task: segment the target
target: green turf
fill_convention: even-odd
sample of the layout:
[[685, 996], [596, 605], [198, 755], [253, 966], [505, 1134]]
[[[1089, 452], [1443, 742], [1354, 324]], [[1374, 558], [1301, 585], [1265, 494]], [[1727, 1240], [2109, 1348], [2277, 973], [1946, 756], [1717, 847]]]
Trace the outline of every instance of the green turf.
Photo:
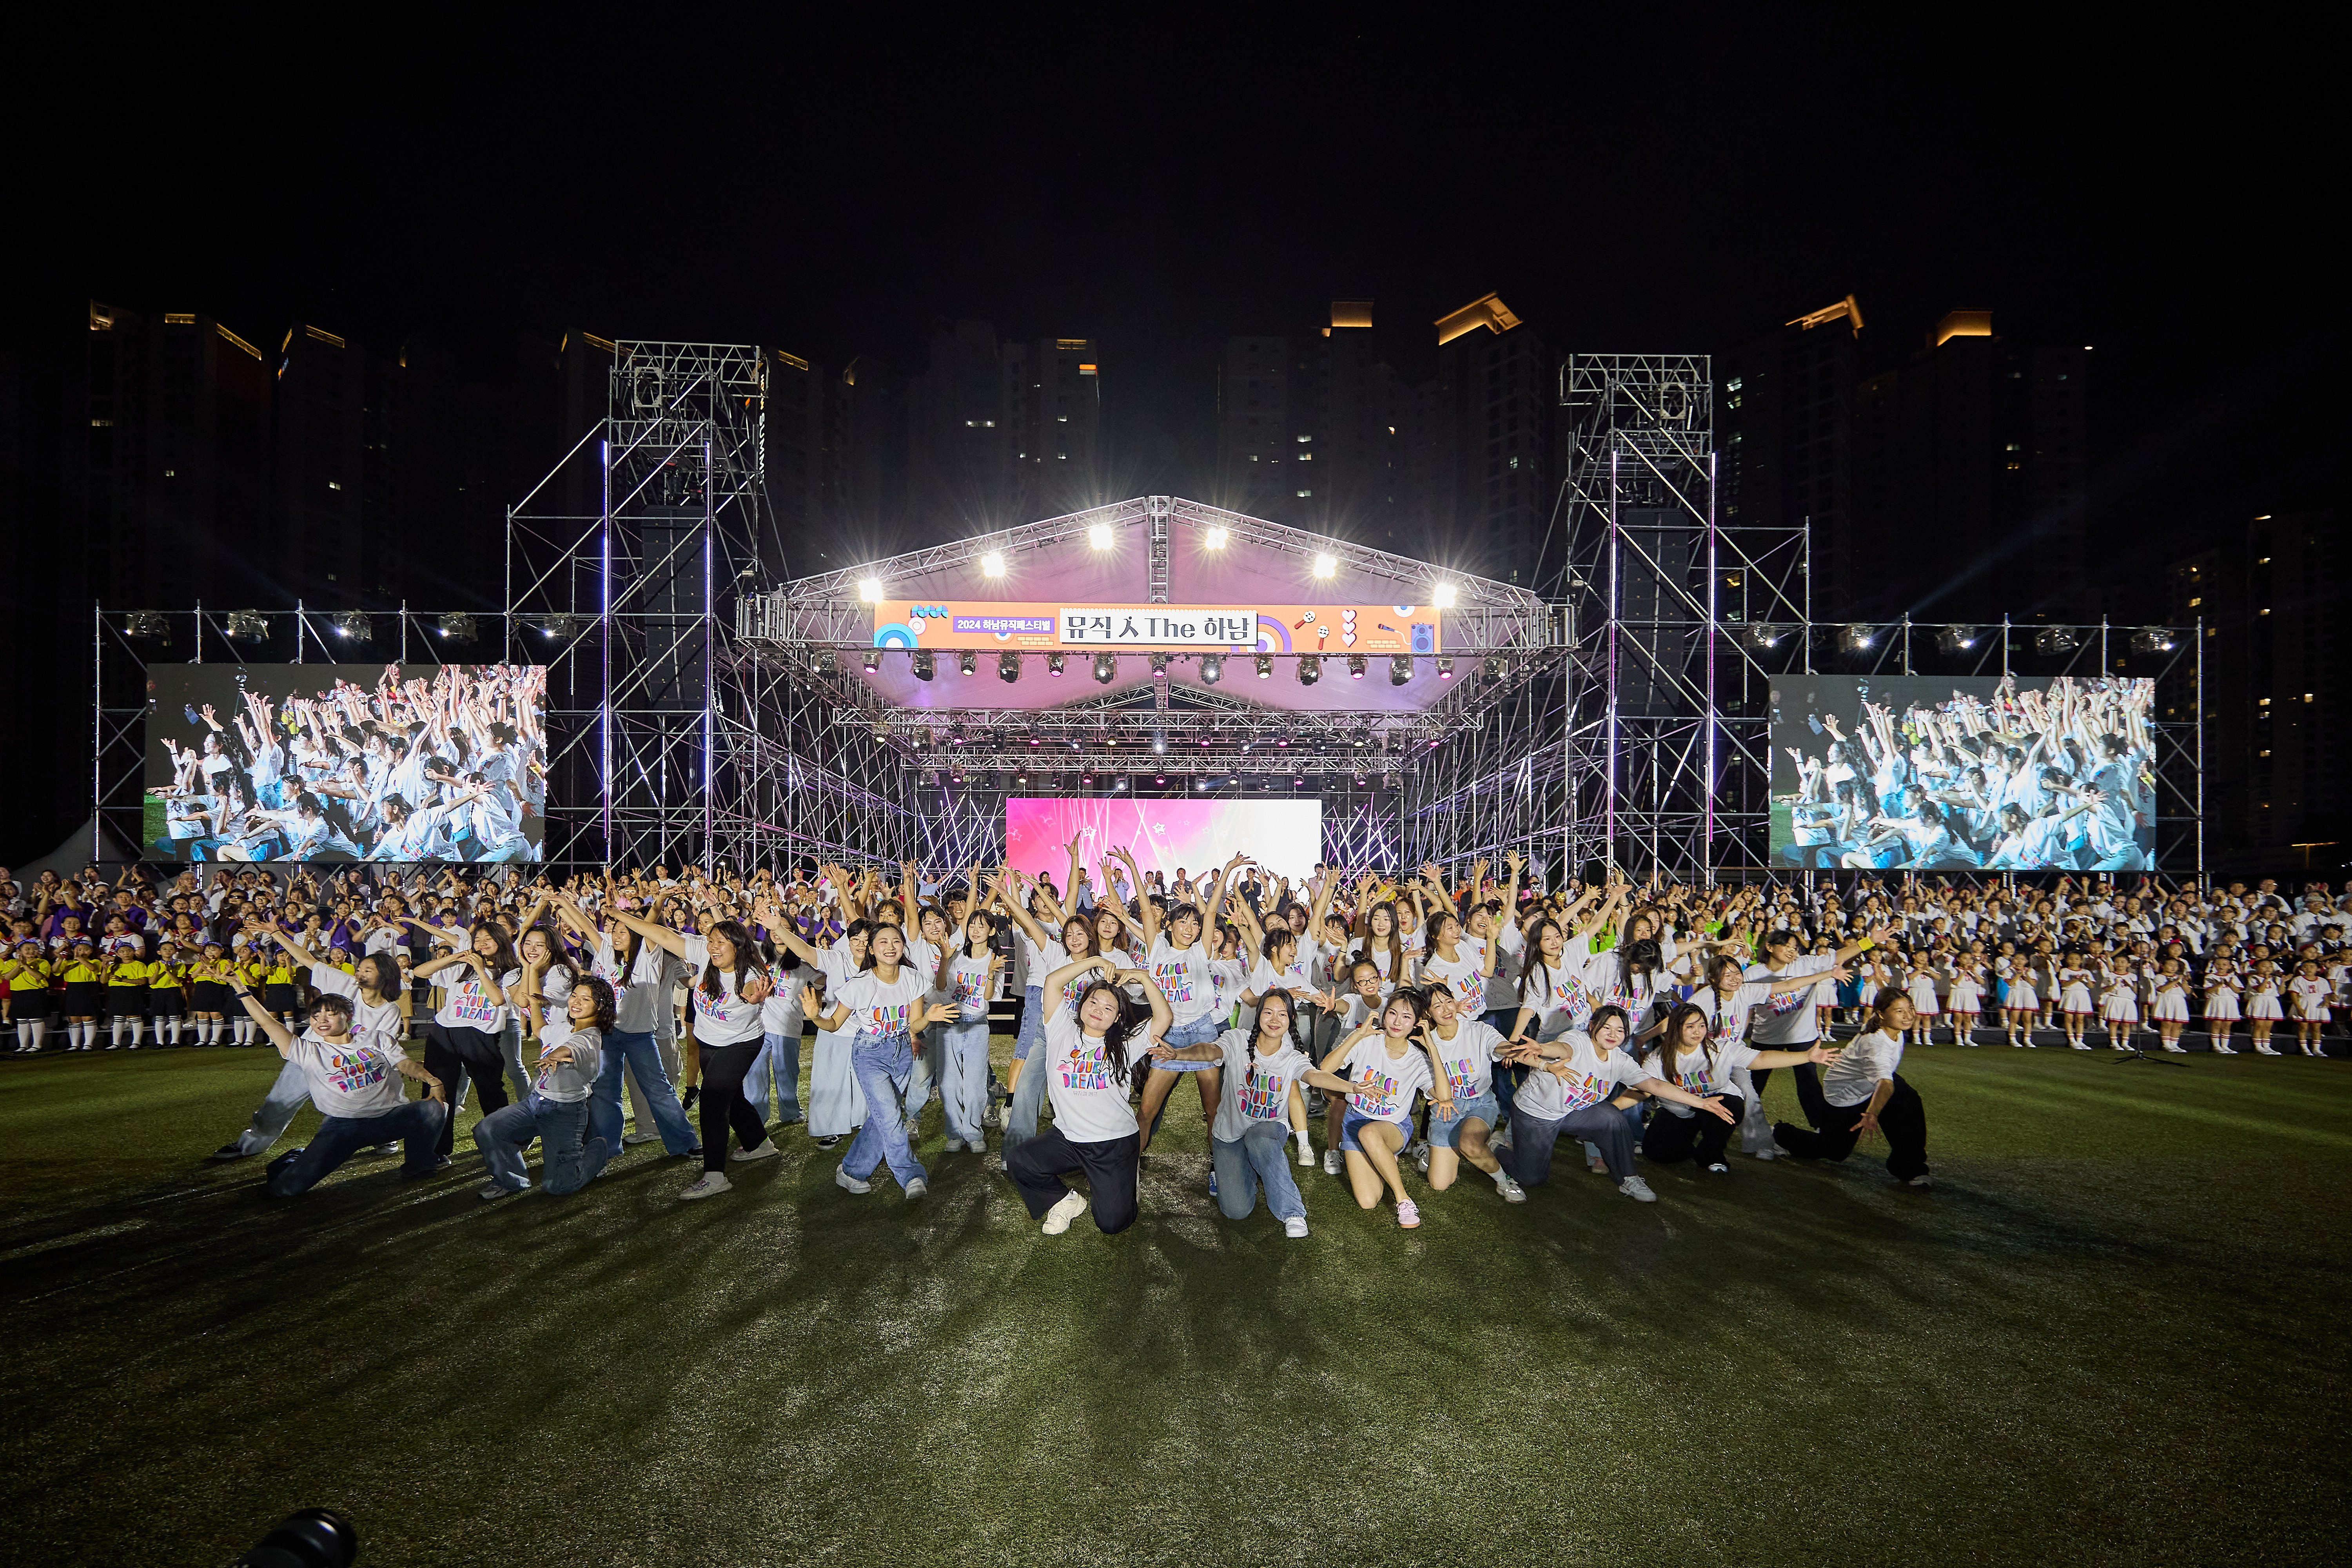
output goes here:
[[1418, 1233], [1355, 1209], [1336, 1179], [1304, 1176], [1313, 1237], [1289, 1243], [1267, 1216], [1223, 1223], [1205, 1196], [1198, 1108], [1181, 1100], [1144, 1179], [1143, 1220], [1126, 1236], [1039, 1237], [990, 1159], [940, 1154], [937, 1108], [927, 1120], [930, 1197], [848, 1196], [799, 1134], [719, 1200], [679, 1205], [686, 1168], [638, 1148], [583, 1194], [478, 1202], [476, 1162], [414, 1185], [369, 1160], [293, 1204], [259, 1195], [257, 1165], [201, 1163], [251, 1112], [277, 1066], [262, 1050], [117, 1054], [0, 1064], [0, 1290], [10, 1331], [0, 1472], [15, 1562], [222, 1563], [289, 1508], [324, 1502], [357, 1516], [369, 1564], [1538, 1563], [2294, 1563], [2340, 1559], [2345, 1493], [2346, 1173], [2352, 1168], [2352, 1066], [2293, 1058], [2116, 1067], [2105, 1056], [1939, 1047], [1906, 1061], [1928, 1109], [1936, 1192], [1900, 1190], [1866, 1154], [1834, 1168], [1741, 1162], [1728, 1181], [1652, 1172], [1663, 1201], [1637, 1206], [1580, 1172], [1508, 1209], [1483, 1179], [1423, 1200]]

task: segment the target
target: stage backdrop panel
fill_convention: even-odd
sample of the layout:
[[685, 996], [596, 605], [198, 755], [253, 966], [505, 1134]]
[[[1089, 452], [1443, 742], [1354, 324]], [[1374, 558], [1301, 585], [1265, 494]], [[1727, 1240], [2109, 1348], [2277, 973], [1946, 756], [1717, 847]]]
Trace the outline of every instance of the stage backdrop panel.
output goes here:
[[1181, 867], [1198, 879], [1240, 851], [1271, 872], [1302, 883], [1321, 857], [1321, 803], [1316, 799], [1223, 800], [1012, 797], [1006, 801], [1006, 856], [1009, 865], [1029, 875], [1050, 877], [1058, 888], [1066, 880], [1069, 844], [1076, 841], [1082, 864], [1095, 876], [1107, 849], [1127, 847], [1143, 872], [1161, 871], [1171, 882]]
[[[2154, 683], [2147, 679], [2015, 677], [1969, 678], [1790, 674], [1773, 678], [1769, 720], [1772, 790], [1770, 843], [1774, 860], [1783, 866], [1832, 869], [1860, 855], [1874, 866], [1923, 869], [2139, 870], [2153, 868], [2157, 807], [2147, 720]], [[1879, 709], [1901, 759], [1892, 770], [1861, 742], [1866, 732], [1876, 744]], [[2062, 815], [2080, 803], [2083, 789], [2098, 789], [2108, 800], [2046, 826], [2032, 826], [2054, 805]], [[2021, 832], [2001, 809], [2011, 803], [2023, 809], [2030, 825]], [[2042, 770], [2054, 764], [2065, 773], [2060, 788], [2044, 784]], [[2110, 757], [2102, 741], [2112, 734], [2124, 742], [2120, 757]], [[1842, 809], [1840, 785], [1849, 785], [1856, 808]], [[1941, 821], [1923, 822], [1917, 810], [1924, 800]]]
[[[144, 838], [148, 854], [184, 860], [355, 860], [538, 861], [545, 826], [544, 667], [474, 665], [227, 664], [149, 665]], [[419, 815], [405, 829], [390, 821], [389, 794]], [[394, 759], [385, 739], [395, 734], [410, 742], [407, 755]], [[482, 800], [460, 803], [457, 797], [478, 786]]]
[[1284, 654], [1433, 655], [1441, 651], [1439, 613], [1433, 606], [1245, 604], [1223, 605], [1070, 605], [1053, 602], [960, 602], [885, 600], [876, 605], [874, 644], [880, 647], [1013, 651], [1149, 650]]

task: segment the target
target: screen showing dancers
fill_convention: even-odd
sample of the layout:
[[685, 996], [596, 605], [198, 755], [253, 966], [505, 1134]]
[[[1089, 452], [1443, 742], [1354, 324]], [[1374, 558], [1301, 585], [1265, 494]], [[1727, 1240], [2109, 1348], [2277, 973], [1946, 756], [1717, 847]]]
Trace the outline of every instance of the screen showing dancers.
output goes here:
[[1074, 842], [1085, 865], [1096, 865], [1104, 846], [1129, 847], [1145, 874], [1157, 870], [1173, 879], [1180, 868], [1195, 875], [1212, 871], [1236, 852], [1245, 851], [1270, 872], [1303, 883], [1322, 858], [1320, 829], [1321, 803], [1316, 799], [1243, 800], [1015, 797], [1006, 801], [1006, 862], [1025, 875], [1062, 878]]
[[192, 861], [536, 862], [543, 838], [547, 761], [544, 667], [493, 665], [192, 665], [150, 666], [144, 838], [158, 858]]
[[1790, 675], [1772, 683], [1769, 734], [1772, 752], [1771, 851], [1776, 864], [1807, 869], [1864, 868], [2137, 871], [2154, 869], [2157, 806], [2152, 680], [2145, 678], [1963, 678]]

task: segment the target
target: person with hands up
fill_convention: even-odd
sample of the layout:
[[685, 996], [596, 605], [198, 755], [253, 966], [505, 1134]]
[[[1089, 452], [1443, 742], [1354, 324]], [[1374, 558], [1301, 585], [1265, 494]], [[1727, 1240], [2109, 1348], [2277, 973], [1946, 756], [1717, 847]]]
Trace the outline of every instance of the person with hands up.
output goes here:
[[[1139, 1126], [1128, 1094], [1133, 1070], [1172, 1026], [1172, 1014], [1148, 971], [1121, 969], [1096, 953], [1068, 962], [1044, 977], [1046, 995], [1057, 995], [1069, 984], [1083, 984], [1075, 1009], [1053, 1008], [1027, 1070], [1041, 1075], [1053, 1110], [1053, 1125], [1013, 1148], [1005, 1163], [1030, 1214], [1047, 1236], [1066, 1233], [1076, 1217], [1091, 1210], [1097, 1229], [1108, 1236], [1131, 1226], [1139, 1212]], [[1121, 986], [1140, 984], [1150, 1007], [1150, 1020], [1139, 1026], [1130, 1018]], [[1089, 1189], [1084, 1195], [1067, 1186], [1066, 1176], [1083, 1173]]]
[[[479, 1094], [481, 1113], [486, 1115], [509, 1104], [501, 1037], [511, 1002], [508, 992], [521, 983], [520, 964], [504, 928], [484, 921], [470, 927], [466, 947], [415, 966], [411, 978], [420, 981], [445, 972], [457, 972], [443, 983], [445, 1001], [426, 1027], [425, 1069], [454, 1088], [449, 1116], [438, 1131], [438, 1163], [447, 1164], [453, 1144], [455, 1118], [465, 1099], [465, 1080], [469, 1079]], [[443, 934], [438, 929], [411, 919], [408, 922], [431, 938]]]
[[[306, 1192], [362, 1149], [400, 1140], [404, 1147], [404, 1177], [430, 1175], [444, 1162], [435, 1153], [452, 1111], [442, 1078], [410, 1060], [396, 1043], [379, 1037], [352, 1037], [353, 1008], [349, 997], [323, 994], [311, 1007], [310, 1026], [299, 1038], [277, 1019], [239, 976], [231, 983], [234, 996], [289, 1062], [301, 1068], [322, 1121], [310, 1143], [278, 1157], [268, 1167], [266, 1188], [273, 1196], [292, 1197]], [[414, 1079], [426, 1085], [426, 1099], [406, 1100], [402, 1079]]]
[[540, 1046], [535, 1079], [524, 1100], [480, 1119], [472, 1134], [491, 1174], [478, 1194], [488, 1201], [530, 1189], [522, 1153], [534, 1141], [542, 1143], [544, 1190], [556, 1196], [573, 1193], [601, 1173], [613, 1151], [604, 1138], [584, 1139], [593, 1089], [599, 1074], [602, 1040], [614, 1020], [615, 996], [608, 982], [591, 974], [571, 982], [560, 1003], [541, 1003], [534, 992], [532, 1012], [544, 1011], [544, 1021], [532, 1020]]
[[952, 1003], [926, 1001], [937, 979], [907, 960], [907, 940], [898, 926], [883, 924], [872, 931], [864, 965], [831, 992], [832, 1008], [824, 1009], [811, 986], [803, 992], [803, 1005], [822, 1029], [851, 1034], [851, 1067], [866, 1100], [866, 1118], [853, 1136], [835, 1172], [835, 1184], [856, 1194], [869, 1192], [874, 1170], [887, 1162], [907, 1202], [928, 1193], [927, 1173], [913, 1152], [904, 1105], [914, 1068], [913, 1037], [934, 1024], [953, 1021], [960, 1011]]
[[1393, 1199], [1399, 1226], [1414, 1229], [1422, 1223], [1416, 1205], [1405, 1194], [1397, 1158], [1407, 1143], [1416, 1092], [1430, 1096], [1433, 1117], [1458, 1115], [1452, 1089], [1433, 1052], [1419, 1033], [1428, 1013], [1421, 993], [1406, 987], [1391, 995], [1377, 1014], [1349, 1033], [1305, 1080], [1313, 1086], [1348, 1096], [1340, 1125], [1340, 1149], [1351, 1192], [1361, 1209], [1376, 1208], [1384, 1194]]
[[1904, 1033], [1916, 1026], [1916, 1009], [1905, 990], [1889, 986], [1878, 992], [1865, 1030], [1836, 1053], [1816, 1088], [1801, 1078], [1798, 1081], [1800, 1101], [1811, 1127], [1776, 1122], [1773, 1132], [1780, 1149], [1798, 1159], [1843, 1161], [1863, 1137], [1883, 1133], [1888, 1147], [1886, 1169], [1897, 1180], [1922, 1190], [1933, 1185], [1925, 1152], [1927, 1133], [1923, 1104], [1916, 1090], [1898, 1075]]
[[1592, 1143], [1601, 1150], [1605, 1169], [1622, 1194], [1639, 1202], [1655, 1202], [1655, 1195], [1633, 1166], [1634, 1137], [1626, 1119], [1613, 1104], [1626, 1090], [1687, 1106], [1732, 1125], [1735, 1114], [1718, 1098], [1696, 1096], [1663, 1079], [1620, 1048], [1629, 1037], [1629, 1019], [1622, 1006], [1606, 1005], [1594, 1009], [1584, 1027], [1545, 1044], [1518, 1043], [1509, 1047], [1509, 1056], [1532, 1068], [1517, 1093], [1513, 1115], [1512, 1173], [1523, 1187], [1536, 1187], [1549, 1182], [1554, 1145], [1563, 1136]]
[[710, 923], [705, 934], [690, 935], [617, 909], [611, 912], [624, 927], [683, 961], [689, 972], [689, 997], [703, 1081], [699, 1104], [703, 1174], [679, 1195], [682, 1200], [699, 1200], [731, 1190], [725, 1166], [729, 1158], [728, 1134], [731, 1127], [739, 1144], [732, 1157], [739, 1162], [770, 1159], [780, 1152], [742, 1092], [743, 1081], [763, 1044], [762, 1008], [774, 983], [741, 922], [722, 919]]
[[1283, 1222], [1286, 1237], [1296, 1240], [1307, 1235], [1305, 1206], [1285, 1157], [1288, 1140], [1297, 1138], [1301, 1165], [1311, 1165], [1302, 1084], [1313, 1072], [1313, 1062], [1291, 1043], [1291, 994], [1277, 988], [1266, 994], [1249, 1026], [1226, 1029], [1214, 1040], [1181, 1047], [1161, 1042], [1146, 1053], [1156, 1067], [1219, 1059], [1223, 1088], [1211, 1130], [1212, 1192], [1225, 1217], [1239, 1221], [1252, 1214], [1262, 1188], [1271, 1215]]

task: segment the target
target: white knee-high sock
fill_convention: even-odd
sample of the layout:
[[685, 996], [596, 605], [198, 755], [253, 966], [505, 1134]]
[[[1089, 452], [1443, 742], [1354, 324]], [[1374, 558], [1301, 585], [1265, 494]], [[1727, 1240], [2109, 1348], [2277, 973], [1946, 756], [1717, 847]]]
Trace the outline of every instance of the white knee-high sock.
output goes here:
[[144, 1018], [134, 1017], [128, 1020], [131, 1040], [131, 1048], [138, 1049], [142, 1041], [144, 1031]]

